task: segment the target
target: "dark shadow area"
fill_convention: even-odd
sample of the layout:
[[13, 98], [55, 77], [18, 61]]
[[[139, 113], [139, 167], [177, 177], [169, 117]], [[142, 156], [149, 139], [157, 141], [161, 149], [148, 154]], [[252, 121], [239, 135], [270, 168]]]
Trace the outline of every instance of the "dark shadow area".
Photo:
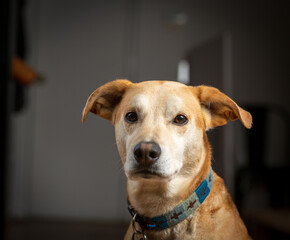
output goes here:
[[105, 240], [114, 239], [120, 239], [120, 235], [124, 237], [128, 223], [124, 223], [109, 221], [111, 222], [101, 221], [102, 222], [85, 220], [83, 221], [64, 220], [58, 219], [50, 219], [46, 220], [42, 218], [39, 219], [19, 220], [12, 220], [8, 221], [7, 228], [7, 235], [10, 237], [6, 238], [11, 240], [28, 239], [42, 239], [46, 240], [53, 239], [57, 240], [66, 239], [78, 240], [87, 239], [101, 239]]
[[[289, 229], [290, 203], [290, 188], [287, 186], [290, 167], [289, 157], [287, 153], [289, 144], [288, 136], [290, 132], [289, 124], [290, 118], [289, 112], [283, 108], [273, 105], [249, 105], [244, 107], [252, 114], [254, 120], [252, 130], [247, 132], [246, 137], [248, 152], [248, 161], [246, 165], [237, 171], [236, 188], [236, 203], [243, 216], [247, 221], [249, 230], [254, 232], [253, 236], [257, 235], [255, 239], [263, 239], [259, 236], [262, 234], [264, 239], [288, 239], [290, 233]], [[274, 150], [280, 153], [273, 156], [283, 159], [271, 159], [279, 163], [271, 166], [268, 160], [269, 152], [269, 145], [278, 147]], [[273, 132], [279, 131], [283, 134], [274, 136]]]

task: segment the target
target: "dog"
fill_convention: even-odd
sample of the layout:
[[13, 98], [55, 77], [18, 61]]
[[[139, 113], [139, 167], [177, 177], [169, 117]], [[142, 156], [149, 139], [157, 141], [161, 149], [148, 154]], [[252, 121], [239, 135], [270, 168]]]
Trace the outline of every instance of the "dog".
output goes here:
[[110, 121], [115, 127], [115, 133], [117, 146], [127, 178], [127, 189], [129, 210], [133, 218], [125, 236], [124, 240], [139, 239], [159, 240], [176, 239], [184, 240], [188, 239], [205, 240], [217, 239], [230, 240], [240, 240], [251, 239], [243, 222], [225, 186], [224, 182], [211, 168], [212, 154], [206, 131], [215, 127], [226, 124], [229, 120], [239, 119], [244, 126], [249, 129], [252, 125], [252, 119], [251, 114], [240, 107], [231, 99], [214, 87], [204, 86], [187, 86], [181, 83], [170, 81], [145, 81], [137, 84], [125, 79], [119, 79], [101, 86], [90, 95], [83, 110], [82, 121], [84, 123], [89, 112], [93, 113]]

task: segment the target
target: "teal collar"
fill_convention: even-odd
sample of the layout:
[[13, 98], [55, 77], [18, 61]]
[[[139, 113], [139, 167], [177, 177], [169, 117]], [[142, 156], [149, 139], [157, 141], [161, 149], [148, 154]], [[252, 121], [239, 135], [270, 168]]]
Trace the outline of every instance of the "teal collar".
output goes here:
[[204, 201], [210, 192], [213, 182], [213, 178], [214, 178], [212, 169], [211, 167], [209, 173], [206, 178], [192, 194], [184, 201], [178, 205], [172, 210], [162, 215], [156, 217], [150, 218], [140, 215], [133, 209], [128, 200], [128, 209], [134, 219], [134, 221], [138, 223], [141, 227], [143, 231], [149, 229], [153, 229], [158, 230], [165, 229], [177, 224], [185, 219], [190, 215], [193, 214]]

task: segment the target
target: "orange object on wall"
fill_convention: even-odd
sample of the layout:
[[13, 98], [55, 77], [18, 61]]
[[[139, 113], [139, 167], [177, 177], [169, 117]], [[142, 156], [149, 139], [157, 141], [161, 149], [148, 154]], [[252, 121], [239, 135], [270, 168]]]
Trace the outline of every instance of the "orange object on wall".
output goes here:
[[38, 76], [37, 72], [33, 69], [20, 58], [19, 57], [15, 57], [12, 61], [12, 76], [16, 81], [25, 86], [27, 86], [34, 82], [38, 77]]

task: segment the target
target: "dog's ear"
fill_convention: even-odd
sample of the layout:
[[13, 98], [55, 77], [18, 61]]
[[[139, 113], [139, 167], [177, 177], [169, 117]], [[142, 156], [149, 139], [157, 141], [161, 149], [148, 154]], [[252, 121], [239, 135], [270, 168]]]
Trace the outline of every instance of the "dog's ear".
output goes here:
[[119, 103], [121, 100], [123, 95], [128, 88], [128, 87], [133, 83], [128, 80], [124, 79], [120, 79], [113, 81], [106, 84], [100, 87], [93, 92], [89, 97], [83, 110], [82, 117], [82, 123], [84, 123], [86, 119], [88, 113], [91, 112], [100, 116], [108, 120], [112, 121], [112, 116], [115, 108]]
[[203, 86], [199, 86], [194, 88], [195, 93], [199, 100], [201, 104], [202, 109], [205, 119], [206, 130], [213, 128], [217, 126], [221, 126], [227, 123], [229, 119], [234, 120], [239, 119], [246, 128], [251, 128], [252, 124], [252, 118], [251, 114], [240, 107], [231, 99], [227, 96], [214, 87]]

